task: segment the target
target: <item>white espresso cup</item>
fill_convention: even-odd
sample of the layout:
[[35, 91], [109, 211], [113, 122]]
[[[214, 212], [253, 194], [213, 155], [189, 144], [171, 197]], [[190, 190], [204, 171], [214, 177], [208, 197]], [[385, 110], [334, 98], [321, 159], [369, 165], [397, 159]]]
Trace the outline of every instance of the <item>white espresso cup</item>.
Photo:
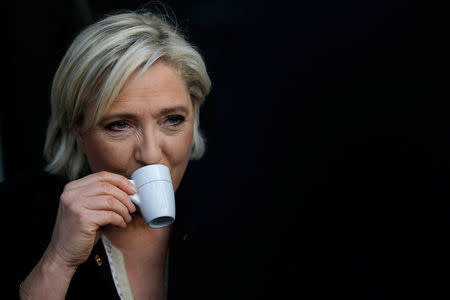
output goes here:
[[139, 207], [141, 213], [149, 227], [154, 228], [161, 228], [169, 225], [173, 223], [175, 219], [175, 199], [172, 181], [169, 168], [160, 164], [156, 164], [152, 165], [148, 165], [138, 169], [132, 174], [130, 182], [135, 185], [138, 191], [135, 195], [130, 196], [131, 200]]

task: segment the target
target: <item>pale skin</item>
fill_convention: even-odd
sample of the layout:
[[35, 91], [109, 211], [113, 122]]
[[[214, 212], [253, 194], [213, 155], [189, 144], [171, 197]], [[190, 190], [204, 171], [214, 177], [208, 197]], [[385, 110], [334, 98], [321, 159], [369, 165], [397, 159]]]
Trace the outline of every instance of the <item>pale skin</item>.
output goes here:
[[[165, 266], [169, 244], [170, 226], [162, 229], [150, 229], [128, 196], [136, 193], [136, 189], [127, 179], [137, 169], [148, 164], [162, 164], [169, 167], [175, 191], [179, 185], [188, 163], [193, 135], [195, 114], [188, 90], [181, 76], [173, 67], [162, 61], [157, 61], [135, 80], [136, 72], [130, 77], [119, 95], [97, 125], [93, 128], [87, 128], [86, 121], [74, 130], [80, 146], [88, 159], [92, 174], [67, 184], [61, 196], [57, 217], [51, 241], [41, 259], [24, 281], [21, 288], [20, 293], [22, 299], [64, 299], [72, 277], [80, 264], [86, 261], [94, 245], [103, 234], [123, 253], [127, 274], [135, 299], [165, 299]], [[92, 107], [88, 107], [84, 115], [92, 114]]]

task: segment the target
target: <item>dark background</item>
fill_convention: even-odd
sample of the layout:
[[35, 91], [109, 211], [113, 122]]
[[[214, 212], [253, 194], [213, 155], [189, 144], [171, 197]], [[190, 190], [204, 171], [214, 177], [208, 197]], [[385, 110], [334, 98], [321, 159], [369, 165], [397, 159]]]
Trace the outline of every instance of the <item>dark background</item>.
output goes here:
[[[201, 111], [201, 127], [207, 139], [207, 153], [202, 160], [192, 163], [178, 192], [179, 222], [189, 224], [183, 232], [184, 253], [191, 263], [184, 264], [186, 278], [204, 283], [204, 291], [197, 291], [200, 299], [249, 299], [292, 297], [299, 299], [354, 297], [361, 299], [422, 298], [449, 292], [450, 244], [449, 166], [450, 143], [449, 6], [445, 1], [208, 1], [164, 1], [192, 43], [198, 46], [206, 62], [214, 86]], [[42, 151], [49, 112], [48, 102], [51, 78], [69, 43], [81, 28], [109, 12], [124, 8], [153, 7], [141, 1], [17, 1], [8, 3], [5, 69], [6, 84], [1, 102], [1, 134], [5, 178], [44, 167]]]

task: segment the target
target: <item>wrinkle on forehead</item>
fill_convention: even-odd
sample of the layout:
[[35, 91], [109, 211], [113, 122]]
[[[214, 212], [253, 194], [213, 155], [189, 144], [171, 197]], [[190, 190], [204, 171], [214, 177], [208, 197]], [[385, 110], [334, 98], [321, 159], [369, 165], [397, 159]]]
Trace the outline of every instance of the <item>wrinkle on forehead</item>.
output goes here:
[[[189, 102], [193, 106], [186, 83], [179, 70], [171, 63], [162, 58], [160, 58], [145, 69], [141, 67], [136, 70], [131, 74], [122, 87], [118, 95], [103, 111], [100, 116], [98, 115], [99, 105], [95, 102], [87, 106], [84, 112], [83, 117], [78, 127], [84, 130], [88, 130], [96, 126], [103, 116], [112, 110], [114, 111], [115, 103], [124, 103], [140, 97], [139, 92], [146, 91], [144, 94], [155, 99], [160, 99], [159, 103], [170, 103], [175, 99], [165, 98], [161, 98], [162, 94], [168, 94], [173, 93], [173, 80], [178, 81], [182, 83], [183, 89], [183, 93], [174, 93], [175, 96], [185, 93], [189, 98]], [[155, 68], [159, 68], [160, 72], [164, 72], [166, 76], [154, 76], [153, 72]], [[159, 88], [154, 88], [156, 84]], [[145, 77], [144, 80], [139, 80]]]
[[163, 65], [169, 68], [175, 75], [179, 77], [184, 84], [187, 91], [188, 91], [188, 87], [186, 82], [182, 75], [181, 71], [177, 68], [175, 64], [169, 61], [163, 57], [160, 57], [149, 65], [148, 61], [144, 66], [140, 67], [133, 72], [126, 81], [119, 92], [119, 93], [114, 102], [118, 100], [122, 95], [126, 93], [129, 88], [135, 85], [135, 84], [146, 72], [150, 68], [157, 66]]

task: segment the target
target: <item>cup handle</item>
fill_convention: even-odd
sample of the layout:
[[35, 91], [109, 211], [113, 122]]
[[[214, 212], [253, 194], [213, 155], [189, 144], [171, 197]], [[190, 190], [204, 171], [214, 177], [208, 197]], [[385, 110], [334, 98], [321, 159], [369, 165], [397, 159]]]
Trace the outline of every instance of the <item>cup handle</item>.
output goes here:
[[[141, 202], [139, 197], [138, 194], [133, 194], [135, 195], [129, 195], [129, 196], [133, 203], [134, 203], [139, 206], [140, 206]], [[136, 186], [134, 181], [130, 179], [128, 180], [135, 186]]]

